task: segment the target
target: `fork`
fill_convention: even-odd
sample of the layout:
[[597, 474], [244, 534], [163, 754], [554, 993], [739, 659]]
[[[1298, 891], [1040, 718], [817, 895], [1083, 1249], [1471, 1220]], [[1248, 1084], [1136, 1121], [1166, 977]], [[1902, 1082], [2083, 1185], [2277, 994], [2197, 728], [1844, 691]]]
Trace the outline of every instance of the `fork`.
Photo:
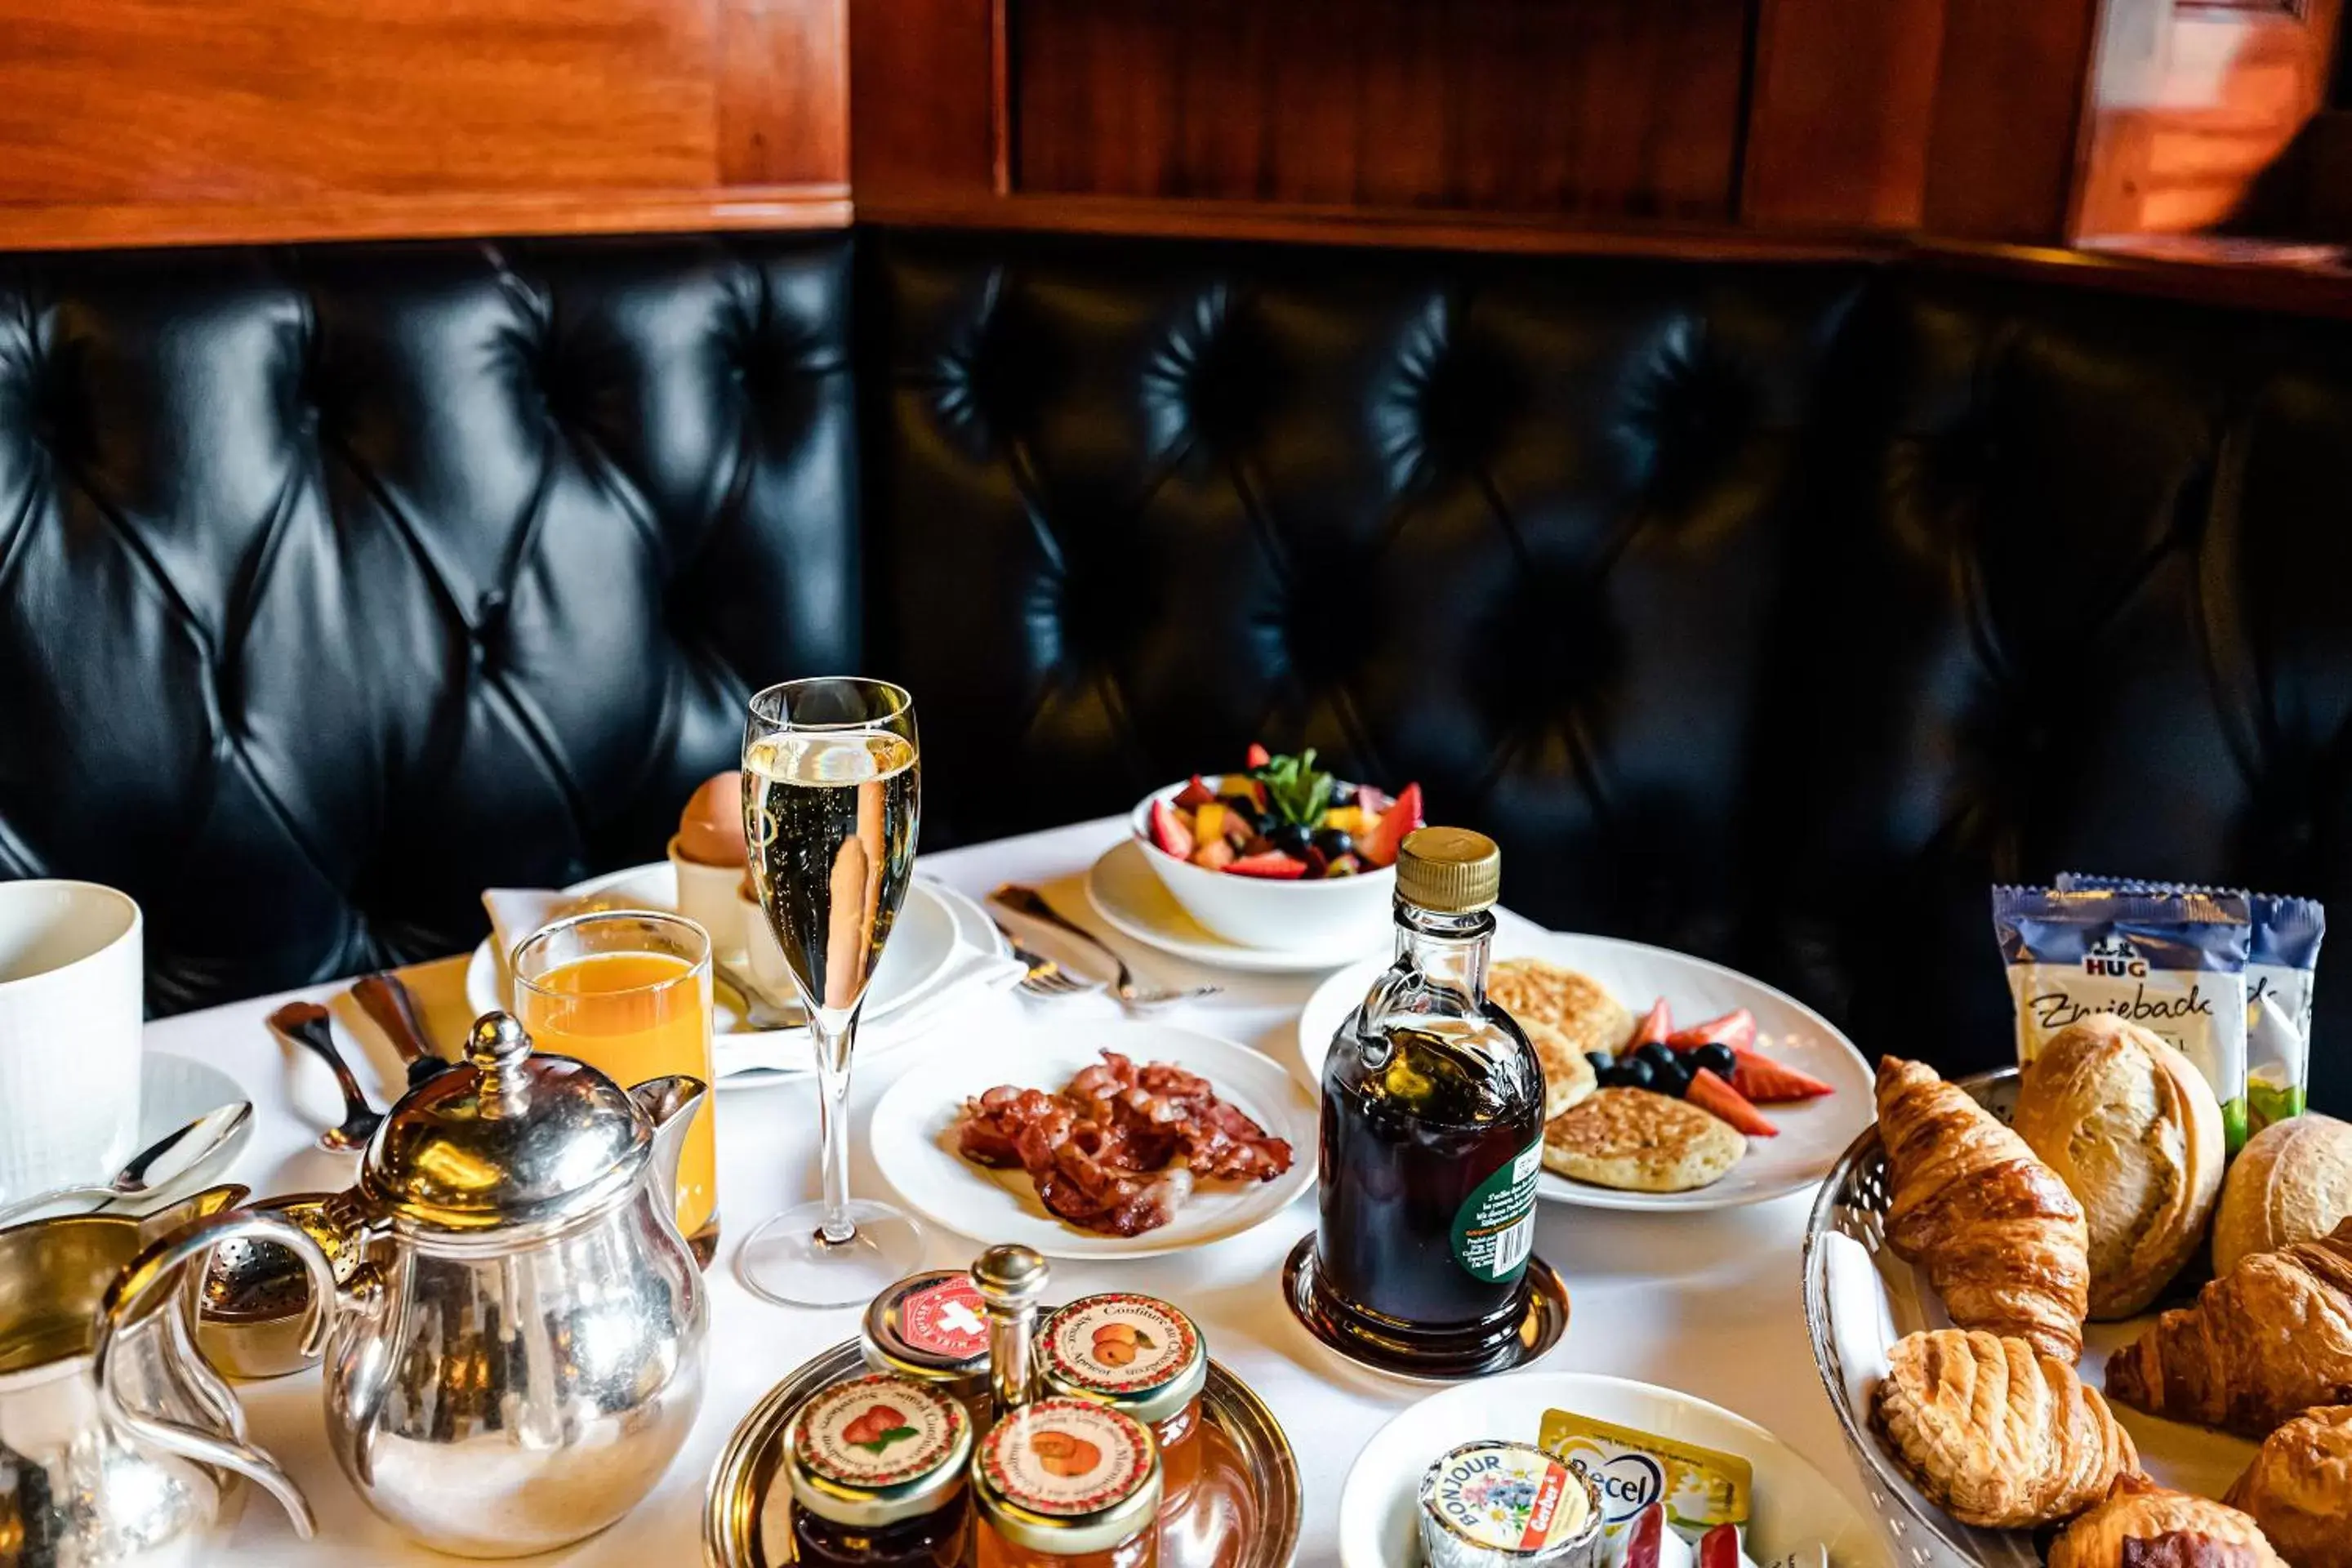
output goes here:
[[1213, 984], [1184, 989], [1139, 984], [1125, 960], [1092, 933], [1058, 914], [1035, 889], [1007, 882], [990, 894], [990, 901], [1013, 913], [1045, 923], [1066, 934], [1087, 942], [1108, 957], [1116, 969], [1116, 979], [1108, 988], [1110, 994], [1126, 1006], [1137, 1010], [1150, 1010], [1220, 994], [1222, 988]]
[[333, 1042], [328, 1009], [317, 1004], [299, 1001], [285, 1004], [268, 1016], [268, 1026], [282, 1038], [321, 1058], [333, 1071], [344, 1100], [346, 1114], [341, 1123], [320, 1133], [318, 1145], [331, 1152], [347, 1152], [363, 1149], [383, 1117], [371, 1107], [353, 1073]]
[[1016, 942], [1013, 945], [1013, 956], [1025, 966], [1026, 973], [1017, 984], [1019, 989], [1038, 996], [1057, 996], [1092, 993], [1103, 989], [1099, 984], [1087, 982], [1067, 973], [1052, 959], [1024, 947]]

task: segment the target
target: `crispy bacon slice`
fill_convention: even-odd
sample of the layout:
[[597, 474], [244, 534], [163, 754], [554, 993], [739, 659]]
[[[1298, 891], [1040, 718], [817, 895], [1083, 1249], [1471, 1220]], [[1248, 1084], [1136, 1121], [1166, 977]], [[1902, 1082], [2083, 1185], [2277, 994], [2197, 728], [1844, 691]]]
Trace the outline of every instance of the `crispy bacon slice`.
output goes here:
[[1029, 1174], [1047, 1209], [1075, 1225], [1116, 1235], [1134, 1235], [1169, 1223], [1199, 1178], [1269, 1181], [1288, 1171], [1295, 1154], [1286, 1142], [1270, 1136], [1252, 1118], [1219, 1099], [1207, 1079], [1168, 1063], [1137, 1064], [1117, 1052], [1104, 1051], [1102, 1061], [1080, 1070], [1058, 1094], [1005, 1084], [967, 1102], [956, 1126], [958, 1147], [966, 1158], [993, 1168], [1021, 1167]]

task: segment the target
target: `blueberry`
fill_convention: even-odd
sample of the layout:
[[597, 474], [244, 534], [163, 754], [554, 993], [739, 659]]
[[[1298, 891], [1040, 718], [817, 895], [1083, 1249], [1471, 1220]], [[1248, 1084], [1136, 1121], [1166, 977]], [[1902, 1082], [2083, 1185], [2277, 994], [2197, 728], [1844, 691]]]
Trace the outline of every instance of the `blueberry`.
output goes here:
[[1634, 1053], [1637, 1058], [1649, 1063], [1654, 1070], [1675, 1066], [1675, 1054], [1670, 1048], [1656, 1041], [1648, 1041], [1640, 1046]]
[[1678, 1098], [1685, 1097], [1692, 1080], [1689, 1073], [1679, 1062], [1670, 1062], [1664, 1066], [1654, 1069], [1650, 1087], [1657, 1092]]
[[1695, 1067], [1705, 1068], [1728, 1081], [1737, 1067], [1737, 1054], [1731, 1047], [1722, 1042], [1711, 1042], [1698, 1048], [1692, 1057]]
[[1650, 1060], [1638, 1054], [1619, 1063], [1617, 1069], [1621, 1086], [1640, 1089], [1654, 1088], [1655, 1070]]
[[1304, 858], [1311, 840], [1309, 830], [1302, 825], [1286, 822], [1277, 825], [1267, 830], [1267, 836], [1274, 847], [1288, 856]]
[[1607, 1072], [1613, 1068], [1616, 1060], [1609, 1052], [1592, 1051], [1585, 1053], [1586, 1058], [1594, 1069], [1596, 1075]]
[[1355, 845], [1352, 836], [1343, 829], [1327, 827], [1316, 831], [1312, 840], [1315, 847], [1322, 851], [1327, 858], [1336, 858], [1341, 855], [1353, 852]]

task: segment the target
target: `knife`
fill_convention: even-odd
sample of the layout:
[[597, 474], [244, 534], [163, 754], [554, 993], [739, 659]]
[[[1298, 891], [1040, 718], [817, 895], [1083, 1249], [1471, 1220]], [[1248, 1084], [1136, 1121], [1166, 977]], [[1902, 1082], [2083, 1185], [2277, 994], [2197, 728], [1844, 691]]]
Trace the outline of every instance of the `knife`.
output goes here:
[[364, 1014], [387, 1035], [406, 1068], [408, 1086], [412, 1089], [456, 1065], [436, 1053], [423, 1025], [412, 993], [395, 974], [385, 971], [364, 975], [352, 986], [350, 994]]

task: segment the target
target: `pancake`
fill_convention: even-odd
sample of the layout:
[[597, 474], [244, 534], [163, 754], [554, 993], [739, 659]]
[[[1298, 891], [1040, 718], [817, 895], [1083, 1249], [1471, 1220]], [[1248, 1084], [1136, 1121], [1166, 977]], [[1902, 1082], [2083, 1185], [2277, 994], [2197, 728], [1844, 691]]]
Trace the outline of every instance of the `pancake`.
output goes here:
[[1533, 1021], [1559, 1031], [1575, 1052], [1616, 1052], [1630, 1036], [1637, 1020], [1598, 982], [1573, 970], [1538, 959], [1519, 958], [1496, 963], [1489, 971], [1487, 995], [1524, 1026]]
[[1622, 1190], [1671, 1194], [1703, 1187], [1721, 1178], [1745, 1156], [1748, 1140], [1734, 1128], [1702, 1109], [1667, 1096], [1633, 1088], [1601, 1089], [1546, 1125], [1543, 1162], [1549, 1169], [1573, 1179]]
[[1543, 1068], [1547, 1087], [1545, 1118], [1549, 1121], [1584, 1100], [1598, 1089], [1594, 1068], [1564, 1033], [1547, 1024], [1522, 1018], [1518, 1020]]

